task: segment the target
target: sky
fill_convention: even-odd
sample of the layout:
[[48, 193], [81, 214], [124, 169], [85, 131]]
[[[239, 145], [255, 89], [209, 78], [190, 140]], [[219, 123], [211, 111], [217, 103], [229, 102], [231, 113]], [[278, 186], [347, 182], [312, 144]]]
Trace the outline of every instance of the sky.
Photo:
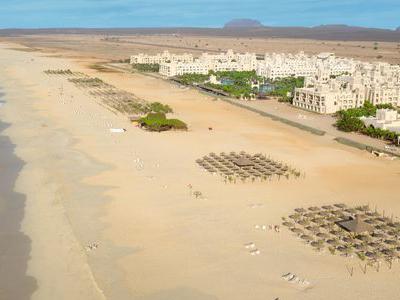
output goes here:
[[260, 20], [264, 25], [277, 26], [314, 26], [324, 24], [343, 24], [359, 26], [394, 29], [400, 26], [400, 0], [237, 0], [0, 0], [0, 28], [35, 28], [96, 27], [104, 28], [113, 27], [220, 27], [229, 20], [237, 18], [250, 18]]

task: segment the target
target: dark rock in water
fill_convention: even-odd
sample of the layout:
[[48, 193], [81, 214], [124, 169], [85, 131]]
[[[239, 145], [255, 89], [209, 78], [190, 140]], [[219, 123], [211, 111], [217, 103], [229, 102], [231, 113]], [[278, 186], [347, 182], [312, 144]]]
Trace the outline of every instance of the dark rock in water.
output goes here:
[[228, 22], [224, 25], [224, 28], [228, 29], [231, 28], [259, 28], [264, 27], [258, 20], [250, 19], [235, 19]]

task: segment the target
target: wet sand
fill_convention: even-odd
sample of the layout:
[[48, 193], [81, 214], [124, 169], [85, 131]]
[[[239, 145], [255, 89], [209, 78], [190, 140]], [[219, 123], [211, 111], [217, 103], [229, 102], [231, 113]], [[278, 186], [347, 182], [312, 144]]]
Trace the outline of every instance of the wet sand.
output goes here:
[[[22, 160], [15, 155], [15, 146], [7, 136], [3, 135], [3, 132], [10, 124], [2, 123], [0, 117], [0, 220], [0, 299], [29, 299], [37, 287], [36, 279], [26, 274], [28, 260], [30, 259], [31, 243], [31, 239], [21, 231], [21, 223], [24, 218], [26, 197], [22, 194], [14, 191], [15, 182], [24, 164]], [[0, 110], [5, 103], [4, 95], [0, 90]]]

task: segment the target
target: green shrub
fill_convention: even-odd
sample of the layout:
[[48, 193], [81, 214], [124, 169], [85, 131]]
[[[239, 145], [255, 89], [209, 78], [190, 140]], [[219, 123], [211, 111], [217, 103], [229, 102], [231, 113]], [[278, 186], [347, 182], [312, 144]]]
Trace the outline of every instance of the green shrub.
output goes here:
[[249, 97], [252, 92], [253, 92], [250, 85], [223, 85], [207, 83], [206, 86], [216, 89], [221, 90], [227, 93], [231, 96], [238, 98], [242, 96]]
[[175, 119], [167, 119], [165, 113], [150, 113], [144, 117], [139, 120], [139, 124], [143, 127], [150, 131], [156, 131], [158, 132], [170, 130], [187, 130], [187, 125], [183, 122], [181, 120]]
[[159, 102], [153, 102], [149, 104], [148, 107], [149, 112], [160, 113], [171, 113], [173, 112], [172, 108], [168, 105], [163, 104]]
[[350, 115], [345, 115], [339, 119], [336, 123], [336, 126], [339, 130], [347, 132], [359, 131], [364, 127], [364, 123], [357, 117], [349, 116]]
[[267, 95], [279, 97], [279, 101], [282, 102], [292, 102], [292, 96], [288, 96], [288, 93], [291, 93], [293, 96], [294, 89], [304, 87], [304, 77], [288, 77], [284, 78], [278, 79], [269, 82], [275, 86], [275, 89], [267, 94]]
[[378, 128], [371, 127], [365, 127], [364, 123], [359, 118], [363, 116], [367, 117], [370, 116], [376, 116], [376, 109], [396, 109], [390, 104], [380, 104], [375, 106], [370, 103], [366, 101], [362, 108], [354, 108], [346, 110], [339, 111], [336, 115], [338, 119], [335, 125], [339, 130], [347, 132], [356, 132], [364, 134], [374, 138], [377, 138], [396, 143], [398, 138], [400, 135], [398, 133]]
[[199, 74], [184, 74], [176, 77], [179, 79], [182, 84], [191, 85], [195, 83], [203, 83], [209, 79], [209, 75]]
[[146, 72], [159, 72], [160, 65], [158, 64], [132, 64], [132, 67], [137, 70], [139, 71]]

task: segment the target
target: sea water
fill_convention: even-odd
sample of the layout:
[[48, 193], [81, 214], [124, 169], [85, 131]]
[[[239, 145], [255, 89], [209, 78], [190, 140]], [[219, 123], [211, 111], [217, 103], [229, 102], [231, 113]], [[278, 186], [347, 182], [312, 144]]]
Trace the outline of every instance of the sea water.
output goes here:
[[[0, 244], [1, 261], [0, 274], [0, 299], [29, 299], [36, 287], [36, 280], [26, 274], [27, 265], [29, 258], [31, 246], [31, 240], [21, 230], [21, 223], [24, 217], [26, 197], [22, 194], [14, 191], [15, 183], [24, 164], [22, 160], [15, 155], [15, 146], [7, 135], [3, 131], [11, 125], [2, 120], [1, 109], [0, 111], [0, 237], [1, 235]], [[0, 108], [6, 103], [5, 96], [0, 90]]]

